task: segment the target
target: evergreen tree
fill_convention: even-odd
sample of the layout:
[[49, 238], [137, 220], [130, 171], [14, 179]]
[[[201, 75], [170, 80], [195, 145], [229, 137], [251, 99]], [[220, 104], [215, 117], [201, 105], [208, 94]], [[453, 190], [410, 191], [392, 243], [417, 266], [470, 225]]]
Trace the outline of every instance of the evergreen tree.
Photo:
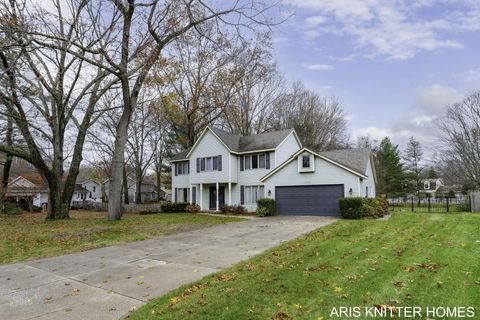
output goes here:
[[388, 195], [404, 192], [403, 184], [405, 179], [404, 170], [401, 160], [400, 152], [398, 149], [398, 145], [394, 145], [388, 137], [386, 137], [381, 141], [376, 158], [377, 178], [378, 180], [377, 193]]
[[404, 153], [404, 159], [408, 176], [410, 191], [418, 193], [422, 177], [423, 168], [420, 163], [422, 159], [423, 155], [423, 151], [420, 142], [413, 137], [410, 138]]

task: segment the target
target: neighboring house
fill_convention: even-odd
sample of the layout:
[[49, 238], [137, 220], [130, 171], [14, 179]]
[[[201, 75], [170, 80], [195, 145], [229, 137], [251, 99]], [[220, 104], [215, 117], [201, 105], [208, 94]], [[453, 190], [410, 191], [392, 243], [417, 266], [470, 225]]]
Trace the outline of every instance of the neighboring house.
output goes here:
[[22, 176], [19, 176], [11, 180], [8, 184], [5, 196], [7, 201], [16, 202], [20, 204], [24, 204], [38, 206], [42, 206], [48, 203], [48, 186], [44, 182], [43, 178], [39, 174], [35, 173], [27, 173]]
[[[149, 180], [150, 179], [145, 179], [141, 185], [141, 202], [147, 202], [156, 200], [156, 187], [154, 182]], [[136, 180], [128, 175], [127, 180], [127, 188], [128, 192], [129, 202], [134, 203], [136, 199], [135, 200], [136, 190]], [[110, 183], [110, 179], [106, 179], [103, 183], [105, 195], [105, 199], [108, 199], [109, 189]], [[123, 192], [122, 190], [122, 201], [123, 199]]]
[[442, 186], [438, 189], [437, 194], [440, 194], [446, 197], [453, 197], [461, 201], [465, 200], [466, 196], [466, 193], [461, 185], [446, 185]]
[[88, 200], [89, 191], [85, 188], [80, 183], [76, 183], [75, 185], [74, 192], [72, 198], [72, 204], [71, 202], [72, 206], [74, 202], [84, 201]]
[[202, 210], [218, 210], [222, 204], [243, 206], [250, 211], [256, 210], [256, 201], [260, 198], [271, 198], [276, 200], [278, 214], [326, 215], [339, 215], [338, 198], [346, 196], [354, 196], [375, 197], [375, 170], [369, 149], [341, 150], [321, 153], [317, 153], [302, 147], [296, 132], [292, 129], [249, 136], [240, 136], [208, 126], [191, 148], [174, 156], [171, 160], [172, 168], [172, 187], [174, 202], [186, 202], [199, 204]]
[[101, 189], [101, 185], [95, 181], [93, 180], [87, 180], [80, 183], [79, 183], [87, 192], [86, 196], [86, 200], [90, 201], [101, 202], [101, 198], [102, 194]]
[[424, 195], [428, 197], [435, 198], [435, 195], [440, 188], [444, 186], [443, 180], [439, 178], [435, 178], [435, 179], [422, 179], [419, 185], [419, 193]]

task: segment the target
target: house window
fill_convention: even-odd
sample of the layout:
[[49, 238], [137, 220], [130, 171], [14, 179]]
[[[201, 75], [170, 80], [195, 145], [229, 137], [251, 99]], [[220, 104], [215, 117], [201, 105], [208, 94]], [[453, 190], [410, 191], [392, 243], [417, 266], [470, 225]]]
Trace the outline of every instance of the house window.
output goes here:
[[176, 175], [185, 175], [189, 174], [189, 162], [187, 161], [183, 162], [180, 162], [176, 163], [175, 167], [176, 169]]
[[424, 182], [424, 188], [425, 190], [429, 190], [430, 188], [430, 182], [426, 181], [428, 182]]
[[302, 158], [302, 168], [310, 168], [310, 155], [303, 155]]
[[259, 153], [261, 154], [257, 154], [247, 155], [243, 157], [244, 165], [245, 170], [262, 168], [266, 168], [266, 153]]
[[256, 204], [257, 200], [265, 197], [264, 192], [264, 186], [245, 186], [244, 189], [244, 202], [243, 204], [247, 205], [251, 205]]
[[96, 192], [96, 186], [93, 186], [93, 192]]
[[221, 156], [213, 156], [215, 157], [210, 157], [198, 158], [197, 161], [197, 166], [200, 165], [200, 166], [199, 170], [197, 167], [197, 172], [211, 171], [215, 171], [220, 170], [221, 172]]

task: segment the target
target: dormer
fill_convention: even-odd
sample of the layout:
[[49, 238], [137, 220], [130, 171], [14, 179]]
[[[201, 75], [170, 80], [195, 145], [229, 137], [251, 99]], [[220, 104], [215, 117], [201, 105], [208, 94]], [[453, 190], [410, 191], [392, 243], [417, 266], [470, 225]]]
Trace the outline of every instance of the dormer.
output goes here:
[[297, 158], [298, 168], [298, 172], [303, 173], [307, 173], [316, 171], [315, 170], [315, 159], [313, 154], [306, 151], [299, 154]]

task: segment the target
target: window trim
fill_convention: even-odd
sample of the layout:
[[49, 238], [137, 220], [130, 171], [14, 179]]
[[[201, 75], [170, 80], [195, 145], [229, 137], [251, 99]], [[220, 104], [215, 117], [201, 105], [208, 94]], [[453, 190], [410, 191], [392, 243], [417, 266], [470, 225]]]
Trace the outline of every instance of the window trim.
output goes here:
[[240, 187], [242, 188], [243, 187], [243, 201], [242, 205], [256, 205], [258, 199], [265, 198], [265, 186], [263, 185], [245, 185]]
[[[240, 160], [243, 161], [243, 167], [244, 171], [249, 170], [266, 169], [267, 165], [267, 152], [259, 152], [261, 153], [256, 153], [245, 155], [244, 154], [243, 159]], [[256, 167], [254, 167], [254, 157], [256, 160]], [[263, 158], [263, 161], [261, 161], [261, 158]]]

